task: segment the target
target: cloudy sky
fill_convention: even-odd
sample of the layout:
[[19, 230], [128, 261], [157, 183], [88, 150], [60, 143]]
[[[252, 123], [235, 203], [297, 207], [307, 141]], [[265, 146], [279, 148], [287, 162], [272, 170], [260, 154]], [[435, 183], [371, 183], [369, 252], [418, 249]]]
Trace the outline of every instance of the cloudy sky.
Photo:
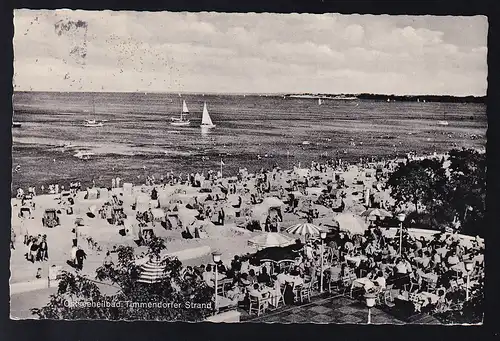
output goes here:
[[487, 87], [487, 37], [488, 23], [486, 17], [387, 16], [325, 14], [254, 14], [139, 12], [41, 11], [15, 10], [14, 57], [14, 84], [16, 90], [55, 91], [125, 91], [271, 93], [310, 92], [319, 93], [355, 93], [485, 95]]

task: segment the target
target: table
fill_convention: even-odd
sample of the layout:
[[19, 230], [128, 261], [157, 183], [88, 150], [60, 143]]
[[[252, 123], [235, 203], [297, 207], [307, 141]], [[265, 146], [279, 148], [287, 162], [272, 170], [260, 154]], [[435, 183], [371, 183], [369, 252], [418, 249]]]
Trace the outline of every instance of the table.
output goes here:
[[440, 297], [437, 295], [432, 293], [426, 292], [421, 292], [417, 295], [422, 299], [422, 302], [426, 302], [421, 305], [424, 306], [425, 306], [429, 304], [435, 304], [439, 301]]
[[417, 273], [421, 276], [420, 277], [429, 279], [430, 280], [433, 282], [437, 282], [438, 280], [438, 275], [433, 273], [424, 273], [421, 271], [420, 271]]
[[373, 282], [368, 278], [366, 277], [362, 277], [364, 278], [359, 278], [354, 280], [351, 285], [351, 290], [357, 287], [362, 287], [366, 290], [370, 290], [369, 289], [374, 287], [375, 286]]
[[346, 255], [345, 258], [346, 261], [354, 263], [355, 263], [356, 268], [357, 266], [358, 268], [362, 260], [366, 260], [367, 258], [367, 257], [362, 255], [358, 256], [350, 256]]
[[278, 292], [279, 290], [278, 288], [278, 290], [274, 288], [268, 287], [266, 286], [259, 290], [262, 295], [265, 296], [268, 294], [269, 302], [273, 307], [277, 307], [281, 293], [282, 292]]

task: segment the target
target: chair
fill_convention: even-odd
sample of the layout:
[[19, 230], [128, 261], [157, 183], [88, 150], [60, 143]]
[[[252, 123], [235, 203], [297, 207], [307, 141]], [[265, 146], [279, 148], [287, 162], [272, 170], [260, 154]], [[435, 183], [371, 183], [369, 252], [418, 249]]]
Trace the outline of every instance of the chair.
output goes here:
[[456, 280], [450, 280], [450, 290], [453, 291], [457, 289], [458, 288], [458, 284]]
[[422, 307], [422, 301], [418, 295], [414, 293], [409, 293], [408, 300], [414, 304], [415, 310], [416, 312], [420, 312]]
[[342, 286], [344, 290], [343, 291], [343, 295], [345, 295], [347, 291], [349, 291], [349, 295], [348, 297], [352, 298], [352, 285], [353, 281], [351, 277], [348, 275], [343, 277], [342, 278]]
[[261, 313], [266, 311], [269, 307], [269, 298], [263, 298], [252, 296], [250, 294], [249, 299], [250, 302], [249, 307], [249, 315], [253, 314], [252, 313], [252, 308], [257, 311], [257, 316], [260, 316]]
[[328, 289], [329, 293], [332, 293], [334, 287], [337, 291], [338, 290], [342, 287], [342, 281], [337, 279], [338, 280], [330, 280], [328, 283]]
[[425, 283], [426, 291], [432, 293], [436, 291], [436, 289], [437, 283], [434, 281], [428, 278], [423, 278], [423, 282]]
[[307, 282], [309, 283], [304, 283], [303, 285], [299, 287], [300, 301], [303, 302], [306, 298], [310, 303], [311, 299], [311, 294], [312, 286], [312, 282]]
[[412, 292], [416, 291], [413, 289], [420, 289], [420, 284], [417, 278], [413, 276], [410, 276], [410, 287], [409, 291]]
[[386, 289], [380, 290], [380, 291], [377, 297], [378, 303], [381, 304], [383, 299], [383, 303], [387, 306], [391, 308], [395, 306], [394, 299], [392, 295], [393, 286], [395, 285], [391, 284], [386, 286]]

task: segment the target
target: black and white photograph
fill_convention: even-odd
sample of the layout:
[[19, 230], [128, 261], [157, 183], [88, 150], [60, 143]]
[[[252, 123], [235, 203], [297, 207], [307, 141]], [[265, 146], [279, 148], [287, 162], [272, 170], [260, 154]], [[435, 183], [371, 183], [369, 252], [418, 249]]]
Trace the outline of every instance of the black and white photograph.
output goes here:
[[237, 13], [208, 12], [51, 10], [15, 9], [14, 13], [10, 280], [10, 319], [62, 320], [169, 321], [230, 323], [420, 325], [482, 325], [484, 314], [486, 207], [487, 58], [488, 17], [481, 16]]

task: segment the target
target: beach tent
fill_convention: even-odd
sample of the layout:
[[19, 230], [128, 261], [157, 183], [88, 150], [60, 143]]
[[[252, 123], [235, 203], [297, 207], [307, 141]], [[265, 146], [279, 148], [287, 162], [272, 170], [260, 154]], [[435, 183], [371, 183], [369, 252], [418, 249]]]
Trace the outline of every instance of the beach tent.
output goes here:
[[133, 184], [131, 183], [124, 183], [123, 185], [123, 189], [124, 195], [132, 195], [133, 193]]
[[261, 249], [271, 247], [281, 247], [291, 245], [295, 243], [295, 240], [279, 233], [271, 232], [267, 232], [269, 233], [264, 233], [256, 236], [252, 238], [248, 241], [248, 245], [253, 246], [260, 250]]
[[148, 210], [149, 208], [150, 198], [148, 195], [144, 194], [139, 194], [135, 199], [135, 208], [137, 212], [144, 212]]
[[149, 260], [140, 266], [140, 270], [139, 277], [137, 281], [142, 283], [153, 284], [161, 281], [167, 277], [165, 270], [165, 266], [162, 260]]
[[339, 223], [339, 229], [343, 231], [347, 231], [353, 234], [363, 234], [368, 228], [367, 224], [363, 220], [363, 219], [350, 213], [342, 213], [333, 218]]
[[89, 188], [88, 187], [87, 192], [85, 196], [85, 199], [90, 200], [94, 200], [98, 199], [98, 190], [95, 188]]
[[99, 188], [98, 191], [98, 198], [103, 199], [108, 199], [109, 197], [109, 192], [107, 188]]

